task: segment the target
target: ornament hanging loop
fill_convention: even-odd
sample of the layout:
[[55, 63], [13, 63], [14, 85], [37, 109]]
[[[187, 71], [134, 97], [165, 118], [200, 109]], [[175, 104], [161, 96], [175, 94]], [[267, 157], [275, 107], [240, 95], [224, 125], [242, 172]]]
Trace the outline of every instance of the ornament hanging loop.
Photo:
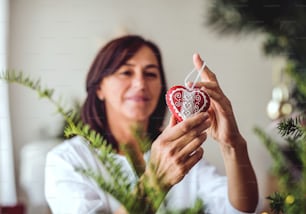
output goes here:
[[[203, 62], [203, 64], [201, 68], [200, 69], [200, 70], [195, 69], [197, 68], [192, 68], [194, 69], [190, 72], [189, 73], [186, 77], [184, 81], [185, 85], [186, 88], [191, 91], [192, 90], [194, 89], [196, 82], [198, 82], [200, 78], [201, 72], [203, 72], [206, 66], [206, 62]], [[189, 80], [191, 76], [194, 72], [197, 72], [197, 74], [196, 78], [192, 81]], [[189, 86], [188, 82], [192, 82], [192, 86]]]

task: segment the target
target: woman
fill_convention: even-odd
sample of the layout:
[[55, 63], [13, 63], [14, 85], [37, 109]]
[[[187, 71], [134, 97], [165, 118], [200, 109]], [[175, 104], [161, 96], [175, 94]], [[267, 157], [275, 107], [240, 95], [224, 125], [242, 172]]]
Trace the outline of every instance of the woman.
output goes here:
[[[133, 163], [138, 166], [139, 176], [150, 178], [154, 178], [154, 187], [165, 192], [165, 198], [168, 208], [176, 209], [191, 207], [197, 198], [201, 198], [205, 204], [206, 210], [210, 213], [251, 213], [255, 211], [258, 199], [258, 194], [256, 178], [248, 156], [246, 143], [239, 131], [234, 116], [230, 102], [223, 93], [214, 74], [206, 67], [201, 74], [202, 81], [195, 85], [201, 87], [208, 93], [211, 99], [211, 105], [208, 111], [197, 114], [177, 124], [175, 119], [172, 115], [166, 128], [161, 131], [166, 109], [165, 101], [166, 83], [160, 51], [155, 44], [138, 36], [129, 35], [111, 41], [101, 49], [94, 60], [87, 77], [87, 97], [82, 110], [82, 120], [99, 133], [113, 146], [117, 153], [116, 157], [130, 171], [123, 147], [133, 150]], [[78, 168], [91, 169], [97, 172], [103, 171], [100, 162], [94, 156], [86, 143], [79, 136], [67, 141], [50, 151], [47, 157], [46, 176], [46, 197], [51, 209], [55, 213], [92, 213], [98, 211], [117, 213], [125, 213], [124, 208], [115, 200], [96, 186], [94, 182], [73, 169]], [[216, 172], [215, 168], [202, 159], [203, 153], [202, 143], [206, 140], [208, 134], [213, 137], [219, 144], [224, 160], [227, 177], [219, 176]], [[143, 132], [151, 139], [152, 145], [150, 152], [143, 154], [131, 128], [136, 126], [143, 128]], [[195, 53], [193, 60], [195, 67], [201, 69], [203, 62], [199, 55]], [[166, 205], [162, 202], [160, 209]], [[141, 185], [142, 179], [138, 179]]]

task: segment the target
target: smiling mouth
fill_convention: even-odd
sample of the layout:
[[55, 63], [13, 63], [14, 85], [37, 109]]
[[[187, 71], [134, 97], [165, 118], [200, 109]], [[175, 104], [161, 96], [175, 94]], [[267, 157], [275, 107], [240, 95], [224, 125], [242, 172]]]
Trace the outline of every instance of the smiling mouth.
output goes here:
[[147, 102], [150, 100], [148, 98], [140, 96], [134, 96], [126, 98], [131, 101], [138, 102]]

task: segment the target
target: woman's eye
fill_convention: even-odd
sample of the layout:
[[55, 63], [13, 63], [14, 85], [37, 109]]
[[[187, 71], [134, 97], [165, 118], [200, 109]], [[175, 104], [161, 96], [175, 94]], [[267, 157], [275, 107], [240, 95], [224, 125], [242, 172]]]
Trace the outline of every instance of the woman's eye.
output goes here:
[[125, 71], [123, 71], [119, 73], [120, 75], [125, 76], [131, 76], [132, 72], [127, 70]]
[[146, 71], [145, 76], [153, 78], [157, 77], [159, 75], [155, 72], [147, 72]]

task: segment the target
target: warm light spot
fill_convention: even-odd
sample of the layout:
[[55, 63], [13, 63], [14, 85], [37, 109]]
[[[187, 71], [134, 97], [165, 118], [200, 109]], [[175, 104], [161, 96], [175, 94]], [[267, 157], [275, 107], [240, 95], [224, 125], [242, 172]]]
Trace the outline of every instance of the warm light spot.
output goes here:
[[291, 204], [294, 203], [295, 199], [294, 196], [290, 195], [288, 195], [285, 200], [286, 205], [287, 204]]

